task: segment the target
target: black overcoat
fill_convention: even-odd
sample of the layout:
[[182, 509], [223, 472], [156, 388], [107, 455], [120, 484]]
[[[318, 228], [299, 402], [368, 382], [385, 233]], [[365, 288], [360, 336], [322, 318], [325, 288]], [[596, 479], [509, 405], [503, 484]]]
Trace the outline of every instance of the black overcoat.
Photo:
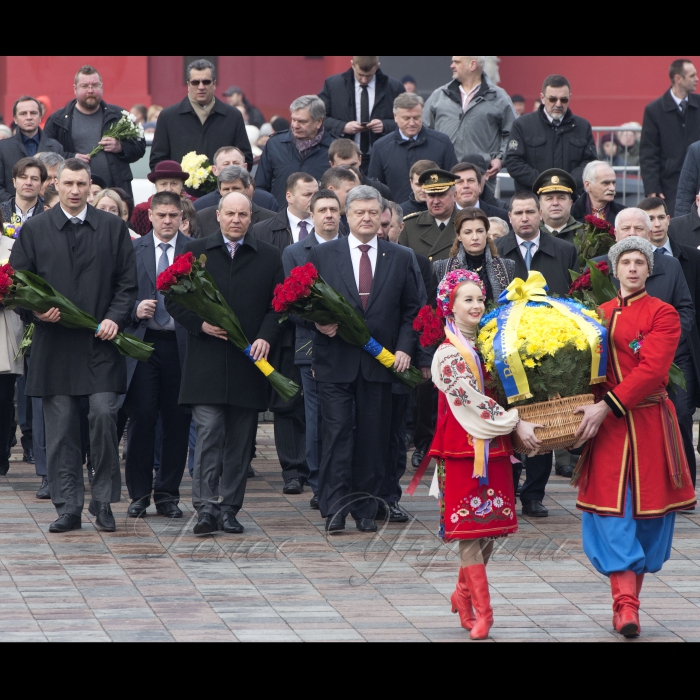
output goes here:
[[[248, 232], [232, 260], [220, 232], [207, 238], [188, 241], [182, 252], [191, 251], [195, 257], [206, 255], [206, 268], [213, 278], [219, 290], [238, 318], [249, 343], [261, 338], [274, 346], [280, 334], [279, 314], [272, 312], [271, 303], [275, 286], [283, 281], [284, 275], [280, 253], [275, 247], [258, 240]], [[166, 299], [166, 309], [188, 332], [186, 354], [179, 403], [187, 405], [210, 404], [262, 410], [266, 409], [268, 381], [262, 373], [233, 343], [216, 338], [201, 331], [202, 319], [171, 300]]]
[[669, 225], [668, 234], [671, 239], [682, 245], [700, 249], [700, 217], [697, 207], [693, 205], [690, 212], [685, 215], [672, 218]]
[[[14, 269], [35, 272], [81, 309], [99, 321], [106, 319], [114, 321], [123, 332], [128, 322], [138, 291], [135, 258], [128, 227], [120, 218], [88, 205], [85, 222], [80, 225], [71, 224], [59, 204], [49, 211], [26, 221], [12, 250], [10, 262]], [[31, 352], [32, 358], [26, 382], [25, 395], [39, 397], [57, 395], [87, 395], [104, 392], [124, 393], [126, 389], [126, 361], [111, 342], [97, 339], [92, 330], [66, 328], [58, 323], [46, 323], [36, 320]]]
[[[540, 272], [545, 277], [550, 295], [567, 295], [571, 284], [571, 278], [569, 270], [579, 271], [577, 251], [574, 245], [553, 236], [540, 233], [540, 239], [538, 248], [532, 258], [531, 270]], [[496, 246], [501, 257], [515, 261], [515, 276], [525, 280], [529, 275], [514, 232], [510, 230], [508, 234], [496, 240]]]

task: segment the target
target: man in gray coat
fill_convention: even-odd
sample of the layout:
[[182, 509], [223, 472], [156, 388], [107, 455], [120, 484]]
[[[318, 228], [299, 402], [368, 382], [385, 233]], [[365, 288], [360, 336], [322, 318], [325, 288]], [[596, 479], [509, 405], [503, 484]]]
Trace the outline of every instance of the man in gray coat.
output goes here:
[[435, 90], [425, 104], [423, 118], [425, 126], [441, 131], [451, 138], [458, 161], [465, 160], [467, 154], [479, 153], [488, 165], [486, 179], [495, 178], [503, 166], [507, 143], [512, 124], [517, 117], [510, 98], [503, 89], [494, 85], [483, 71], [485, 56], [454, 56], [451, 65], [453, 81]]

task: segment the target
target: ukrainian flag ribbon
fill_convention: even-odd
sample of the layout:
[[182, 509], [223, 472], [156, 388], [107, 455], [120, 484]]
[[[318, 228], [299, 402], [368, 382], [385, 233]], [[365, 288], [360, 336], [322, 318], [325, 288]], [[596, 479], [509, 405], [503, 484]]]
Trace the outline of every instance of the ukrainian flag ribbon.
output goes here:
[[388, 369], [392, 368], [395, 362], [395, 355], [386, 349], [374, 339], [370, 337], [369, 341], [361, 348], [367, 352], [380, 362], [385, 367]]
[[546, 295], [547, 289], [546, 280], [539, 271], [530, 271], [526, 282], [516, 277], [497, 299], [503, 306], [497, 315], [497, 331], [493, 342], [495, 357], [495, 365], [510, 403], [532, 397], [527, 378], [519, 353], [518, 330], [519, 324], [528, 302], [546, 303], [577, 324], [582, 333], [586, 336], [591, 350], [591, 384], [604, 382], [607, 363], [607, 332], [605, 328], [590, 317], [583, 314], [578, 306], [569, 299], [555, 299]]
[[263, 374], [266, 377], [270, 375], [275, 371], [273, 367], [264, 359], [254, 360], [250, 351], [252, 346], [253, 345], [248, 345], [243, 351], [246, 356], [254, 363]]

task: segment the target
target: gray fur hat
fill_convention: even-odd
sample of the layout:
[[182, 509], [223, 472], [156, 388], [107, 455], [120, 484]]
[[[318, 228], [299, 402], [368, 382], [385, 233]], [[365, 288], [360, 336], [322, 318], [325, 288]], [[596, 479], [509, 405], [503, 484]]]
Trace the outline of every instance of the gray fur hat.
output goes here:
[[612, 274], [617, 277], [616, 271], [618, 262], [621, 255], [628, 252], [634, 251], [641, 252], [647, 259], [650, 276], [653, 271], [654, 261], [654, 246], [647, 240], [638, 236], [630, 236], [625, 238], [611, 247], [608, 254]]

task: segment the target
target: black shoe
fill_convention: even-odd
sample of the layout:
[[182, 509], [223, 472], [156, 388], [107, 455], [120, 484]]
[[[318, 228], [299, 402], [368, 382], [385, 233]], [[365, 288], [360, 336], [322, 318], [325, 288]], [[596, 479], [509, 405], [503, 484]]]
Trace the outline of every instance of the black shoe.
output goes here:
[[543, 505], [540, 501], [534, 500], [522, 504], [522, 515], [533, 517], [548, 517], [548, 511]]
[[412, 434], [406, 432], [405, 437], [405, 447], [407, 451], [410, 449], [411, 445], [413, 445], [414, 437]]
[[396, 503], [388, 503], [386, 508], [382, 506], [378, 508], [375, 520], [386, 521], [388, 517], [388, 522], [407, 522], [409, 518], [408, 514], [403, 511]]
[[9, 470], [10, 464], [9, 459], [5, 459], [5, 460], [0, 461], [0, 476], [3, 476], [7, 474]]
[[133, 500], [128, 507], [127, 512], [128, 517], [137, 518], [145, 515], [147, 509], [150, 504], [150, 499], [149, 497]]
[[182, 518], [183, 514], [176, 503], [173, 501], [165, 501], [156, 504], [156, 510], [157, 514], [169, 518]]
[[569, 479], [573, 476], [574, 467], [569, 465], [562, 466], [555, 466], [555, 474], [563, 477]]
[[56, 533], [62, 533], [74, 530], [81, 529], [81, 520], [80, 516], [68, 514], [63, 514], [49, 526], [49, 532]]
[[251, 463], [248, 467], [247, 471], [246, 478], [252, 478], [256, 477], [256, 474], [252, 466], [252, 464]]
[[225, 511], [222, 516], [222, 526], [221, 528], [224, 532], [232, 534], [239, 534], [244, 531], [244, 527], [238, 522], [234, 513], [230, 511]]
[[373, 519], [365, 518], [361, 518], [356, 521], [356, 526], [359, 531], [364, 532], [377, 532], [377, 527], [376, 523]]
[[303, 491], [303, 483], [298, 479], [294, 478], [286, 482], [283, 488], [283, 494], [294, 495], [301, 494]]
[[313, 509], [318, 510], [319, 508], [318, 497], [317, 495], [313, 495], [311, 499], [309, 504], [312, 510]]
[[87, 467], [87, 471], [89, 483], [90, 485], [92, 484], [95, 473], [94, 468], [88, 463]]
[[23, 452], [23, 461], [30, 464], [35, 464], [35, 459], [33, 451], [33, 449], [30, 449]]
[[425, 450], [417, 448], [414, 452], [411, 459], [411, 463], [413, 467], [417, 469], [419, 467], [425, 456]]
[[116, 524], [109, 502], [100, 502], [93, 499], [91, 501], [88, 509], [89, 513], [95, 516], [95, 523], [98, 529], [107, 532], [116, 532]]
[[36, 494], [36, 498], [44, 500], [50, 499], [50, 493], [47, 476], [43, 476], [41, 484]]
[[197, 524], [193, 527], [193, 532], [198, 535], [207, 534], [218, 531], [218, 524], [214, 516], [208, 513], [202, 513], [199, 517]]
[[341, 531], [345, 530], [345, 517], [340, 514], [336, 514], [330, 515], [326, 518], [325, 528], [327, 532], [334, 532]]

